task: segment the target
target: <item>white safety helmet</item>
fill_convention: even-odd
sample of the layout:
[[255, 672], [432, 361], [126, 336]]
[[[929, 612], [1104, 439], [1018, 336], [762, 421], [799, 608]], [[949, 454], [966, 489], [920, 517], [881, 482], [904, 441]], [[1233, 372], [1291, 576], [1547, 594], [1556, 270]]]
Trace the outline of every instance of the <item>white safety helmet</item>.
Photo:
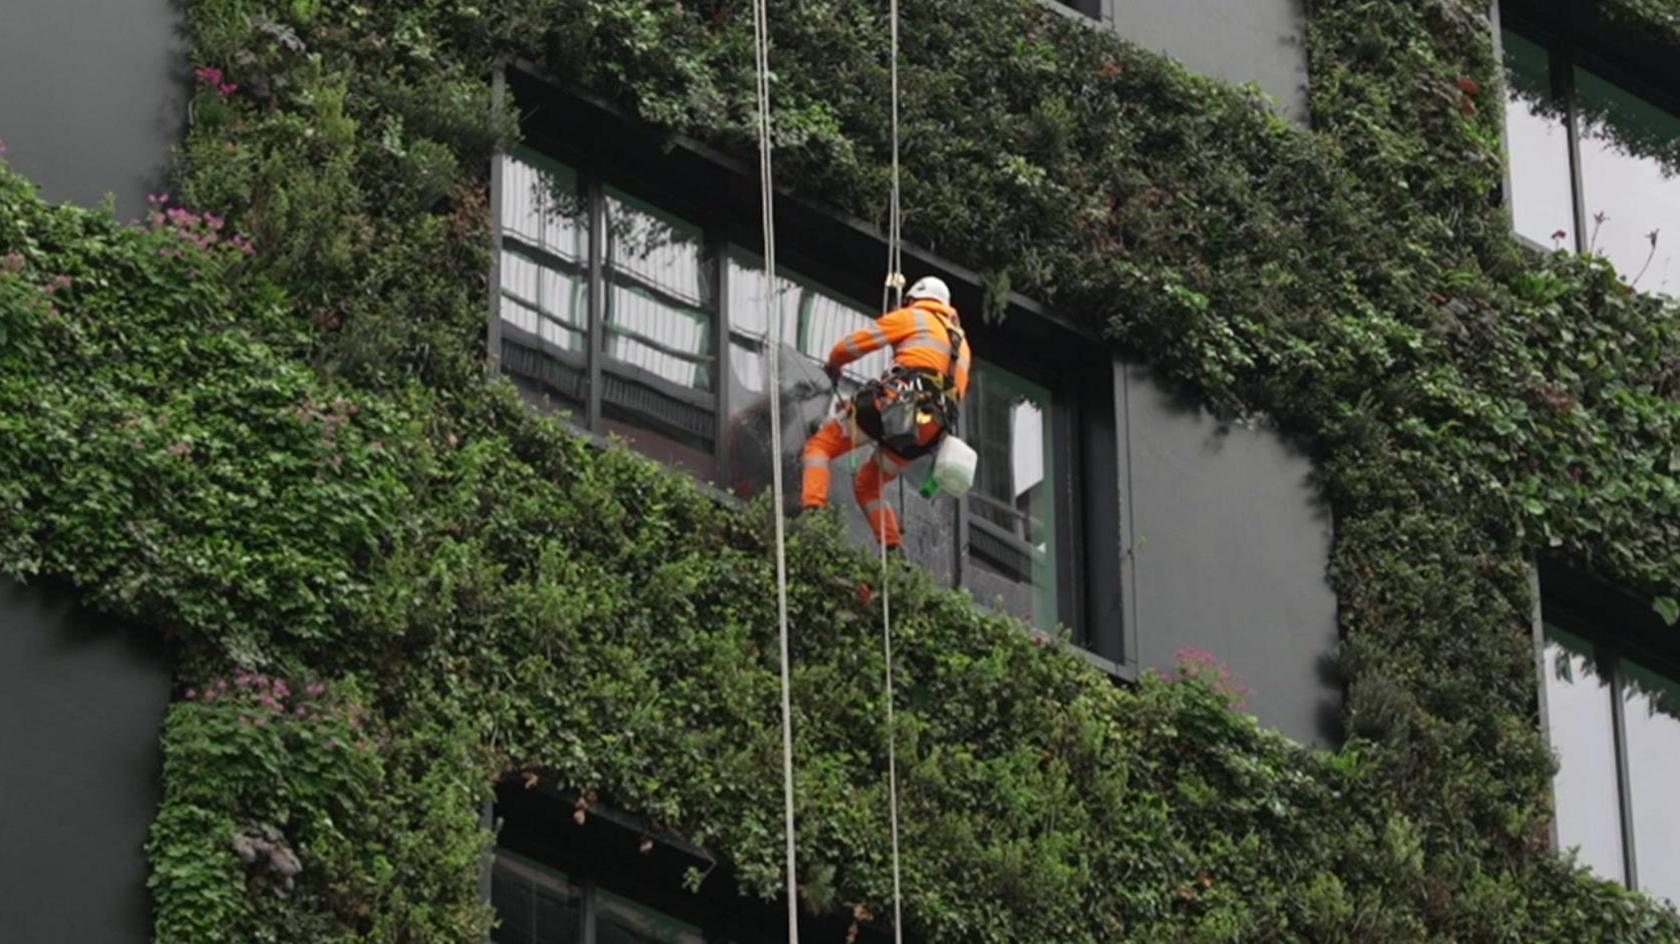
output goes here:
[[951, 293], [949, 287], [941, 278], [934, 276], [926, 276], [917, 280], [908, 290], [905, 297], [909, 299], [933, 299], [947, 306], [951, 305]]

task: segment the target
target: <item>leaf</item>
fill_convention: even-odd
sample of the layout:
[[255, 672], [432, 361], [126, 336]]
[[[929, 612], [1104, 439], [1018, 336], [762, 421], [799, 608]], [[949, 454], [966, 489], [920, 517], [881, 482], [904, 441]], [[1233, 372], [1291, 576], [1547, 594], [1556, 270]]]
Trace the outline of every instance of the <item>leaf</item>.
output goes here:
[[1668, 596], [1660, 596], [1653, 599], [1652, 609], [1660, 615], [1668, 626], [1673, 626], [1680, 622], [1680, 601]]

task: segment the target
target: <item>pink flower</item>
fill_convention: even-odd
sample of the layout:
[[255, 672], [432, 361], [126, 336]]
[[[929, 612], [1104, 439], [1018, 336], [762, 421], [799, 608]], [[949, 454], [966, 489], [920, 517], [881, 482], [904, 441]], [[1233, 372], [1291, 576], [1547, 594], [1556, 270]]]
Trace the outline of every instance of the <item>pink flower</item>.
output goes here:
[[273, 691], [276, 696], [282, 698], [287, 697], [291, 691], [286, 681], [282, 679], [274, 681]]
[[14, 272], [19, 271], [25, 266], [25, 261], [21, 254], [14, 251], [6, 254], [0, 261], [0, 267], [9, 272]]
[[223, 74], [219, 68], [213, 67], [198, 67], [194, 72], [195, 76], [206, 84], [213, 86], [218, 85], [222, 82]]
[[318, 697], [325, 693], [326, 687], [323, 683], [317, 682], [309, 684], [306, 688], [306, 693], [312, 697]]
[[197, 694], [196, 689], [189, 688], [185, 693], [184, 697], [188, 700], [194, 700]]
[[258, 727], [266, 727], [267, 723], [267, 719], [263, 717], [259, 717], [254, 720], [253, 724]]
[[294, 711], [294, 715], [299, 718], [306, 718], [308, 715], [308, 711], [304, 706], [299, 706]]
[[252, 719], [245, 715], [241, 714], [238, 720], [241, 725], [249, 725], [252, 723]]

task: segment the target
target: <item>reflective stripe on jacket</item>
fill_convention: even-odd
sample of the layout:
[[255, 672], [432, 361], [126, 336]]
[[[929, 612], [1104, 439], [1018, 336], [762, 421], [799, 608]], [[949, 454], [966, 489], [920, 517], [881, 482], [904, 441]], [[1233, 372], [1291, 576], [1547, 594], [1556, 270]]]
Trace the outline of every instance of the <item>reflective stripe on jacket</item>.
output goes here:
[[[950, 336], [946, 324], [956, 321], [956, 310], [933, 299], [916, 299], [910, 305], [883, 315], [872, 325], [843, 338], [830, 353], [828, 362], [841, 367], [885, 346], [894, 348], [894, 363], [900, 367], [928, 369], [944, 376], [950, 368]], [[956, 398], [962, 398], [968, 384], [971, 354], [968, 340], [963, 338], [954, 375]]]

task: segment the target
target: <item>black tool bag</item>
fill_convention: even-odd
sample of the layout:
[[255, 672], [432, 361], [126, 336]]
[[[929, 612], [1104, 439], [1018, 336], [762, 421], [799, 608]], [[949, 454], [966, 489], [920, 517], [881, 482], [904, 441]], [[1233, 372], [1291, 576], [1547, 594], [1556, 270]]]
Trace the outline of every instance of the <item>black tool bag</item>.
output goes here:
[[[855, 417], [860, 429], [887, 450], [907, 460], [915, 460], [934, 451], [944, 434], [956, 431], [958, 423], [955, 374], [963, 338], [959, 330], [947, 323], [946, 327], [950, 346], [948, 370], [942, 374], [937, 371], [896, 366], [883, 377], [869, 382], [858, 393], [855, 400]], [[918, 441], [917, 429], [927, 421], [937, 422], [942, 433], [925, 444]]]

